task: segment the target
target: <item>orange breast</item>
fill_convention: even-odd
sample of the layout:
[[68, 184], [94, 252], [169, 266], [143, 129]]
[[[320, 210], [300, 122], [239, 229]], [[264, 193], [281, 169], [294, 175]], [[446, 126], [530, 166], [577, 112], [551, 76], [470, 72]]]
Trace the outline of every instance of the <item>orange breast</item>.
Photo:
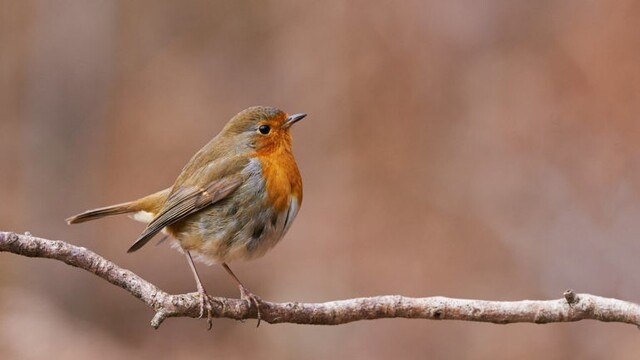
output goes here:
[[263, 175], [265, 178], [265, 185], [268, 197], [271, 203], [278, 212], [284, 211], [289, 207], [290, 196], [296, 196], [300, 205], [302, 201], [302, 180], [297, 165], [293, 156], [289, 151], [283, 152], [273, 152], [258, 155], [261, 163]]

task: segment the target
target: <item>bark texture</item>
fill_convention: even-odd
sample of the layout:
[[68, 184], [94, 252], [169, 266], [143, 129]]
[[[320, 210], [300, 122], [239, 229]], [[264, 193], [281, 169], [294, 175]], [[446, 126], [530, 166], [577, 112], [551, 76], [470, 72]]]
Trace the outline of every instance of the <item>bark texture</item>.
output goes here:
[[[572, 322], [588, 319], [606, 322], [619, 322], [640, 326], [640, 305], [626, 301], [587, 294], [579, 294], [567, 289], [562, 299], [548, 300], [493, 301], [440, 297], [411, 298], [398, 295], [380, 296], [333, 301], [322, 303], [302, 303], [296, 302], [276, 303], [265, 301], [260, 302], [260, 319], [269, 323], [289, 323], [315, 325], [338, 325], [355, 321], [394, 318], [477, 321], [500, 324]], [[85, 248], [72, 245], [63, 241], [43, 239], [26, 234], [18, 234], [10, 232], [0, 232], [0, 252], [8, 252], [24, 256], [54, 259], [88, 271], [125, 290], [148, 305], [156, 313], [150, 324], [156, 329], [168, 317], [187, 317], [198, 318], [200, 314], [200, 302], [197, 293], [172, 295], [167, 293], [130, 271], [123, 268]], [[213, 316], [240, 320], [258, 317], [257, 309], [244, 300], [213, 297]]]

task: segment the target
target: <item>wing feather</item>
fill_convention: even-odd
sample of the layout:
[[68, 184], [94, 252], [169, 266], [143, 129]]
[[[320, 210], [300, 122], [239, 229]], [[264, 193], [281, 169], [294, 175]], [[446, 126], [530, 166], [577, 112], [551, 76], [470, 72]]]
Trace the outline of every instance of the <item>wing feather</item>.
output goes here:
[[205, 188], [191, 186], [183, 187], [174, 190], [161, 210], [129, 249], [128, 252], [132, 252], [137, 250], [143, 246], [154, 236], [164, 228], [198, 211], [223, 199], [234, 191], [242, 184], [243, 180], [242, 175], [231, 175], [213, 181]]

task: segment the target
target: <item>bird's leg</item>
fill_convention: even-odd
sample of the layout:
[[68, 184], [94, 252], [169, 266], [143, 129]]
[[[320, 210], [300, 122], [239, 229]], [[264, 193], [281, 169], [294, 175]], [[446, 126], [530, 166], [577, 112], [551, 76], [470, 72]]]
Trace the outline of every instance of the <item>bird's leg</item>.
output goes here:
[[207, 313], [207, 322], [209, 331], [212, 327], [212, 307], [210, 298], [206, 292], [195, 267], [193, 260], [189, 251], [185, 251], [186, 257], [195, 279], [197, 284], [197, 289], [200, 296], [200, 313], [199, 317], [202, 318], [204, 315], [204, 311], [206, 307]]
[[255, 304], [257, 311], [257, 319], [258, 321], [257, 326], [259, 326], [261, 319], [260, 304], [262, 301], [260, 298], [249, 291], [232, 271], [226, 263], [222, 263], [222, 265], [227, 272], [230, 274], [237, 283], [239, 287], [241, 298], [248, 303], [249, 307]]

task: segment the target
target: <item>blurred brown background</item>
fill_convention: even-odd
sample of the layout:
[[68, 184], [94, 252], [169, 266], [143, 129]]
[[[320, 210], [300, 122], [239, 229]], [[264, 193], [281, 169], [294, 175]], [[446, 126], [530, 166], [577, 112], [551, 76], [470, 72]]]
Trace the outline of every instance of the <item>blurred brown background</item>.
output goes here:
[[[232, 267], [253, 292], [271, 301], [321, 301], [371, 295], [392, 294], [514, 300], [558, 298], [566, 288], [640, 302], [640, 190], [640, 65], [640, 2], [631, 0], [599, 1], [297, 1], [19, 1], [1, 0], [0, 9], [0, 228], [84, 245], [173, 293], [195, 291], [185, 258], [166, 246], [150, 247], [134, 254], [124, 253], [143, 227], [123, 217], [69, 227], [62, 220], [78, 211], [139, 197], [169, 185], [187, 160], [237, 112], [253, 104], [275, 105], [288, 112], [307, 112], [310, 116], [294, 128], [294, 149], [305, 183], [305, 203], [286, 239], [264, 258]], [[0, 359], [165, 357], [242, 359], [350, 358], [561, 359], [633, 359], [640, 354], [639, 332], [633, 326], [592, 322], [545, 325], [500, 325], [396, 319], [355, 323], [336, 327], [256, 324], [219, 319], [209, 333], [203, 320], [170, 319], [156, 332], [148, 325], [153, 313], [129, 294], [87, 273], [56, 262], [1, 253], [0, 258]], [[215, 295], [238, 297], [236, 286], [220, 267], [200, 267], [208, 290]]]

